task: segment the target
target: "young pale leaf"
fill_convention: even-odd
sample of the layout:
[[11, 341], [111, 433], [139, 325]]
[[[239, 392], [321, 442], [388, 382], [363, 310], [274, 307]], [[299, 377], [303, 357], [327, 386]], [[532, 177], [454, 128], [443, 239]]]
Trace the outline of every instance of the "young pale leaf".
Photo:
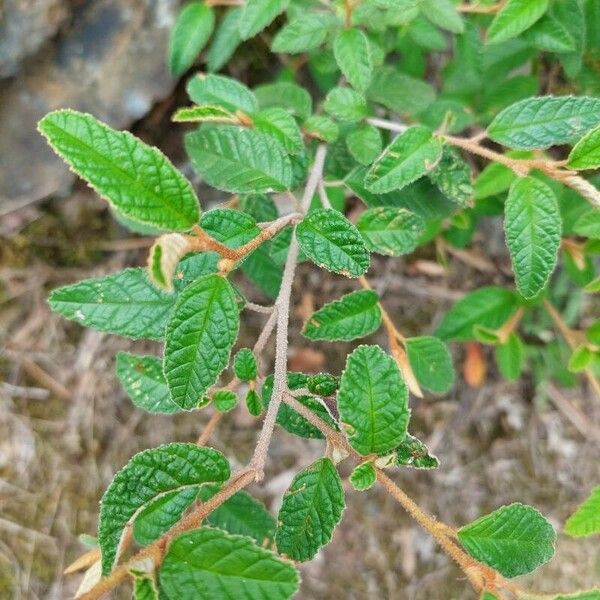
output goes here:
[[357, 466], [352, 472], [350, 476], [350, 482], [353, 488], [358, 491], [364, 491], [370, 489], [375, 484], [377, 477], [376, 470], [372, 462], [366, 462]]
[[239, 193], [282, 191], [289, 189], [292, 183], [292, 168], [289, 158], [279, 143], [266, 134], [250, 129], [227, 125], [214, 125], [206, 124], [197, 131], [188, 133], [185, 138], [186, 149], [195, 169], [209, 185], [228, 192]]
[[296, 54], [317, 48], [323, 44], [327, 38], [331, 30], [335, 27], [338, 22], [336, 18], [330, 14], [319, 12], [309, 12], [305, 13], [300, 13], [276, 34], [271, 45], [271, 51], [278, 53]]
[[454, 3], [450, 0], [424, 0], [421, 4], [421, 11], [432, 23], [455, 34], [459, 34], [464, 32], [464, 22]]
[[238, 124], [239, 120], [232, 112], [220, 106], [208, 104], [203, 105], [184, 107], [177, 110], [172, 117], [172, 122], [216, 122], [230, 124]]
[[226, 11], [216, 30], [211, 43], [205, 55], [207, 67], [210, 72], [218, 71], [224, 66], [242, 41], [239, 32], [239, 19], [242, 11], [242, 7], [235, 7]]
[[455, 303], [453, 307], [446, 313], [435, 333], [436, 336], [445, 341], [467, 341], [476, 339], [473, 332], [474, 326], [481, 326], [494, 330], [503, 325], [517, 309], [519, 305], [518, 299], [515, 293], [507, 289], [496, 287], [483, 287], [469, 293], [462, 299]]
[[519, 378], [523, 370], [525, 358], [525, 348], [520, 338], [515, 332], [511, 332], [508, 338], [504, 344], [495, 345], [495, 356], [498, 367], [503, 377], [509, 380], [515, 380]]
[[335, 38], [333, 48], [335, 59], [341, 71], [351, 85], [360, 92], [364, 93], [368, 87], [371, 79], [373, 68], [369, 42], [366, 36], [361, 30], [354, 28], [342, 29]]
[[558, 204], [553, 192], [546, 184], [532, 177], [519, 178], [511, 187], [505, 206], [505, 216], [504, 225], [507, 244], [510, 252], [517, 288], [523, 297], [530, 299], [535, 297], [543, 290], [556, 266], [561, 239], [561, 219]]
[[323, 340], [334, 341], [343, 340], [347, 341], [363, 337], [377, 330], [381, 324], [381, 312], [377, 293], [371, 290], [358, 290], [345, 295], [341, 298], [327, 304], [317, 311], [309, 318], [304, 327], [303, 335], [312, 340]]
[[[208, 515], [205, 523], [223, 530], [231, 534], [248, 536], [261, 546], [271, 545], [274, 539], [277, 525], [274, 517], [266, 508], [264, 504], [244, 491], [239, 491]], [[219, 491], [220, 487], [209, 485], [201, 487], [198, 496], [202, 501], [206, 501]]]
[[312, 559], [321, 547], [330, 542], [335, 528], [340, 521], [345, 507], [345, 498], [341, 479], [333, 462], [327, 458], [322, 458], [296, 475], [283, 497], [283, 501], [278, 517], [278, 524], [275, 539], [279, 553], [294, 560], [305, 561]]
[[567, 520], [564, 529], [567, 534], [573, 537], [582, 537], [591, 535], [600, 532], [600, 485], [592, 490], [591, 494], [577, 509]]
[[357, 228], [363, 237], [368, 250], [384, 255], [395, 256], [412, 252], [416, 247], [421, 236], [425, 229], [425, 223], [421, 218], [406, 209], [381, 206], [364, 211], [360, 216], [357, 223]]
[[198, 221], [200, 212], [197, 198], [189, 182], [157, 148], [151, 147], [127, 132], [113, 130], [90, 115], [70, 110], [59, 110], [47, 114], [39, 123], [38, 127], [56, 153], [66, 161], [76, 174], [88, 182], [95, 191], [106, 200], [121, 214], [134, 221], [168, 231], [186, 231]]
[[239, 30], [242, 40], [247, 40], [254, 36], [265, 28], [281, 13], [287, 8], [289, 0], [248, 0], [244, 4], [239, 23]]
[[509, 0], [496, 15], [489, 28], [487, 34], [487, 43], [494, 44], [504, 42], [519, 35], [528, 29], [546, 13], [549, 5], [549, 0]]
[[130, 268], [110, 275], [93, 279], [83, 280], [75, 284], [55, 289], [51, 292], [48, 301], [52, 310], [84, 326], [137, 339], [144, 338], [159, 340], [163, 338], [167, 321], [176, 297], [158, 290], [148, 279], [145, 269], [139, 268]]
[[239, 325], [239, 314], [234, 290], [226, 279], [218, 275], [206, 275], [186, 287], [179, 297], [167, 326], [164, 363], [165, 376], [173, 401], [183, 409], [190, 410], [197, 406], [209, 387], [213, 385], [222, 371], [228, 364], [231, 349], [238, 333]]
[[207, 42], [213, 30], [215, 21], [214, 10], [202, 2], [190, 2], [181, 11], [171, 32], [169, 47], [169, 68], [174, 75], [181, 75], [192, 65], [200, 52]]
[[258, 103], [256, 97], [247, 87], [235, 80], [228, 77], [212, 74], [206, 75], [201, 73], [196, 75], [189, 80], [186, 87], [188, 94], [193, 102], [198, 105], [203, 105], [207, 104], [219, 106], [233, 113], [240, 110], [246, 113], [252, 113], [258, 110]]
[[463, 208], [472, 203], [474, 192], [473, 186], [471, 182], [471, 168], [459, 155], [454, 148], [446, 146], [443, 151], [442, 157], [435, 169], [429, 173], [429, 178], [440, 190], [445, 196]]
[[213, 600], [218, 597], [226, 600], [267, 598], [271, 600], [287, 600], [295, 594], [299, 585], [299, 576], [293, 565], [276, 557], [273, 553], [258, 546], [247, 537], [230, 535], [218, 529], [203, 527], [183, 534], [172, 541], [161, 565], [159, 573], [159, 583], [161, 592], [167, 600], [180, 600], [184, 598], [193, 598], [197, 600]]
[[159, 358], [152, 356], [140, 356], [127, 352], [119, 352], [116, 356], [116, 373], [119, 380], [133, 404], [151, 413], [168, 414], [178, 412], [182, 410], [171, 399], [162, 368], [162, 362]]
[[174, 443], [143, 451], [135, 455], [123, 469], [116, 474], [102, 498], [98, 530], [98, 539], [102, 554], [102, 572], [104, 576], [110, 572], [118, 553], [118, 547], [123, 530], [127, 524], [139, 510], [160, 495], [186, 487], [207, 482], [223, 483], [230, 477], [229, 464], [222, 454], [212, 449], [189, 443]]
[[552, 526], [541, 513], [532, 507], [518, 503], [499, 508], [495, 511], [476, 520], [458, 530], [458, 538], [470, 555], [500, 572], [504, 576], [510, 578], [529, 573], [553, 557], [556, 534]]
[[366, 124], [355, 128], [346, 136], [346, 142], [348, 149], [354, 158], [360, 163], [366, 166], [371, 164], [381, 152], [383, 143], [381, 134], [379, 129], [369, 124]]
[[395, 450], [395, 461], [398, 466], [409, 467], [419, 469], [433, 469], [438, 468], [440, 463], [436, 456], [432, 455], [426, 445], [417, 438], [407, 433], [403, 441]]
[[332, 120], [327, 117], [319, 115], [313, 115], [304, 122], [302, 128], [306, 134], [312, 137], [332, 144], [337, 138], [339, 134], [339, 129], [337, 124]]
[[530, 98], [520, 101], [508, 107], [498, 114], [489, 126], [487, 132], [490, 138], [503, 145], [518, 149], [528, 149], [545, 148], [555, 145], [566, 144], [579, 137], [600, 124], [600, 98], [567, 96], [559, 97], [548, 96]]
[[181, 259], [192, 250], [189, 238], [177, 233], [169, 233], [158, 237], [149, 252], [148, 261], [148, 276], [154, 285], [167, 292], [173, 292], [174, 288], [173, 281], [176, 270]]
[[297, 239], [303, 252], [314, 262], [322, 268], [351, 277], [358, 277], [368, 270], [370, 257], [360, 234], [354, 225], [343, 215], [335, 209], [316, 209], [308, 214], [296, 228]]
[[363, 95], [350, 88], [344, 87], [335, 87], [330, 90], [325, 99], [323, 106], [324, 110], [339, 120], [349, 122], [356, 122], [366, 117], [368, 113], [368, 109], [366, 101]]
[[304, 146], [301, 133], [295, 119], [289, 112], [282, 108], [278, 107], [271, 107], [253, 114], [252, 119], [254, 128], [272, 137], [282, 145], [286, 152], [293, 154], [297, 154], [303, 150]]
[[256, 359], [252, 351], [247, 348], [241, 348], [236, 354], [234, 358], [234, 370], [236, 377], [243, 381], [251, 381], [257, 378], [257, 364]]
[[452, 358], [446, 345], [438, 337], [428, 336], [423, 336], [406, 339], [406, 350], [410, 364], [420, 386], [434, 393], [441, 394], [447, 393], [452, 387], [454, 380], [454, 372]]
[[572, 169], [578, 170], [595, 169], [600, 167], [600, 126], [587, 134], [580, 140], [576, 144], [569, 154], [567, 166]]
[[442, 155], [442, 145], [437, 137], [433, 137], [430, 130], [421, 126], [415, 126], [409, 128], [403, 133], [396, 137], [374, 163], [368, 171], [365, 178], [365, 185], [368, 190], [375, 193], [383, 193], [401, 189], [424, 175], [435, 168]]
[[[321, 439], [324, 437], [322, 433], [297, 412], [286, 404], [282, 404], [279, 409], [276, 422], [287, 431], [292, 434], [311, 439]], [[307, 395], [297, 397], [297, 400], [313, 412], [330, 426], [337, 430], [338, 427], [328, 410], [319, 400]], [[304, 374], [291, 372], [287, 374], [288, 386], [290, 390], [302, 388], [307, 386], [308, 377]], [[273, 385], [273, 376], [271, 375], [266, 379], [262, 389], [262, 399], [265, 408], [268, 408], [272, 395]]]
[[345, 369], [342, 375], [338, 395], [338, 406], [341, 420], [351, 445], [360, 454], [367, 455], [372, 453], [383, 454], [394, 449], [405, 437], [410, 414], [408, 406], [408, 391], [395, 361], [378, 346], [359, 346], [348, 356]]
[[198, 497], [199, 486], [192, 486], [164, 494], [160, 496], [143, 508], [135, 518], [133, 529], [134, 538], [138, 544], [145, 546], [152, 543], [179, 521], [184, 513]]

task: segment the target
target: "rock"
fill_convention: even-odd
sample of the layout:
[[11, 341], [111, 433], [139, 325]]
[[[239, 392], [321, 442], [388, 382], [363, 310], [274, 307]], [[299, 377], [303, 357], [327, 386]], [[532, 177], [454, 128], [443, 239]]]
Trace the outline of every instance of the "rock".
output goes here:
[[[0, 101], [0, 192], [0, 214], [6, 203], [19, 205], [53, 194], [66, 193], [74, 176], [51, 151], [36, 129], [37, 121], [50, 110], [67, 107], [89, 112], [114, 127], [125, 128], [145, 115], [154, 103], [168, 95], [176, 84], [165, 66], [168, 36], [179, 6], [178, 0], [88, 0], [75, 5], [70, 16], [71, 26], [43, 48], [34, 60], [27, 61], [24, 71], [5, 85]], [[40, 4], [39, 0], [22, 4]]]

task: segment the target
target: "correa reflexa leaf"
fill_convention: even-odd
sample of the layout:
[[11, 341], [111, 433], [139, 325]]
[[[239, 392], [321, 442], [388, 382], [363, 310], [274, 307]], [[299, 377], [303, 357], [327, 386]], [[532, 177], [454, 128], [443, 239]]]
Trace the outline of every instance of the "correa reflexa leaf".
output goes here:
[[260, 547], [247, 537], [231, 535], [217, 529], [202, 527], [179, 536], [171, 543], [159, 570], [159, 583], [162, 594], [169, 600], [181, 600], [185, 598], [194, 598], [198, 600], [213, 600], [217, 598], [231, 600], [269, 598], [269, 600], [287, 600], [295, 594], [299, 585], [299, 575], [292, 564], [279, 558], [271, 552]]
[[198, 201], [190, 183], [159, 150], [144, 143], [129, 133], [114, 130], [90, 115], [70, 110], [60, 110], [47, 114], [39, 123], [39, 128], [57, 154], [63, 158], [77, 174], [89, 183], [93, 189], [123, 215], [135, 221], [165, 230], [182, 231], [190, 229], [199, 219], [199, 208]]
[[173, 401], [183, 409], [190, 410], [197, 406], [208, 388], [215, 383], [217, 378], [228, 363], [231, 349], [237, 337], [239, 326], [239, 314], [234, 290], [226, 279], [218, 275], [205, 275], [190, 285], [179, 295], [167, 327], [164, 363], [165, 376]]
[[340, 69], [350, 84], [359, 92], [365, 92], [369, 85], [373, 69], [370, 50], [369, 42], [366, 36], [361, 30], [354, 28], [349, 28], [339, 32], [335, 38], [333, 47], [335, 59]]
[[338, 395], [338, 407], [342, 424], [351, 445], [360, 454], [383, 454], [392, 450], [400, 443], [405, 436], [410, 414], [408, 406], [408, 390], [395, 361], [378, 346], [360, 346], [348, 356], [345, 369], [342, 375]]
[[553, 556], [556, 534], [552, 526], [539, 511], [530, 506], [515, 503], [501, 508], [480, 518], [458, 530], [458, 538], [469, 554], [500, 572], [503, 576], [511, 578], [528, 573], [549, 560]]
[[446, 345], [439, 338], [431, 336], [419, 336], [406, 339], [406, 350], [411, 367], [421, 387], [439, 394], [447, 393], [452, 387], [454, 380], [454, 370], [451, 355]]
[[297, 474], [283, 497], [283, 502], [278, 517], [278, 525], [275, 539], [279, 553], [294, 560], [303, 561], [312, 559], [319, 550], [331, 540], [335, 528], [341, 519], [345, 506], [345, 499], [341, 479], [333, 462], [327, 458], [322, 458]]
[[517, 36], [526, 30], [542, 17], [547, 10], [549, 5], [549, 0], [508, 0], [495, 17], [488, 29], [487, 42], [491, 44], [501, 43]]
[[353, 488], [358, 491], [364, 491], [369, 489], [376, 483], [377, 474], [374, 466], [372, 462], [366, 462], [355, 467], [350, 476], [350, 482]]
[[117, 473], [102, 498], [98, 531], [98, 539], [102, 554], [102, 571], [104, 575], [110, 573], [118, 553], [118, 547], [123, 530], [140, 509], [161, 495], [187, 487], [209, 482], [222, 483], [230, 477], [229, 464], [223, 455], [215, 450], [189, 443], [174, 443], [143, 451], [133, 457], [125, 467]]
[[600, 485], [593, 490], [591, 494], [577, 509], [569, 518], [565, 525], [565, 532], [573, 537], [581, 537], [591, 535], [600, 532]]

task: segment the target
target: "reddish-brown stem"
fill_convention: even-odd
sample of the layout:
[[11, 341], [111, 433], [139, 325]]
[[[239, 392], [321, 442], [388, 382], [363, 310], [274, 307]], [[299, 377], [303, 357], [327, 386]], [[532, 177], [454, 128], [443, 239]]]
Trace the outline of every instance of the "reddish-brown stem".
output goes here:
[[208, 441], [216, 429], [223, 417], [225, 413], [217, 411], [210, 418], [200, 435], [196, 443], [199, 446], [204, 446]]
[[504, 5], [507, 0], [503, 0], [493, 5], [487, 6], [482, 6], [476, 3], [472, 4], [463, 3], [457, 6], [457, 11], [465, 13], [492, 14], [499, 12]]

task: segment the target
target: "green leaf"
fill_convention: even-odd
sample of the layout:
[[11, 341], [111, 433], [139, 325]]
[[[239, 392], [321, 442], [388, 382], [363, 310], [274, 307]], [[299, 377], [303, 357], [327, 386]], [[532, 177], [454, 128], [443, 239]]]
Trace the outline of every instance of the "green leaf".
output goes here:
[[216, 30], [211, 43], [205, 55], [208, 70], [212, 72], [220, 70], [226, 64], [241, 42], [241, 38], [239, 34], [239, 19], [242, 11], [242, 7], [231, 7], [224, 15]]
[[487, 131], [489, 137], [499, 143], [512, 148], [525, 149], [547, 148], [553, 145], [565, 144], [580, 137], [590, 130], [600, 125], [600, 98], [565, 96], [560, 97], [546, 96], [522, 100], [508, 107], [495, 117]]
[[525, 348], [519, 336], [512, 331], [506, 342], [495, 347], [495, 356], [498, 367], [503, 377], [509, 380], [517, 380], [520, 376], [524, 367], [525, 357]]
[[524, 38], [535, 47], [541, 50], [560, 53], [571, 52], [576, 49], [576, 43], [573, 37], [567, 28], [556, 18], [549, 14], [543, 17], [525, 32]]
[[238, 333], [239, 325], [239, 315], [234, 290], [228, 281], [218, 275], [205, 275], [190, 285], [180, 294], [167, 327], [164, 364], [165, 375], [173, 401], [183, 409], [190, 410], [197, 406], [210, 386], [214, 384], [222, 371], [228, 364], [231, 349]]
[[364, 491], [369, 489], [376, 483], [377, 477], [376, 470], [372, 462], [366, 462], [357, 466], [352, 472], [350, 476], [350, 482], [353, 488], [358, 491]]
[[133, 534], [137, 543], [143, 546], [149, 545], [175, 525], [181, 518], [184, 512], [191, 506], [198, 496], [199, 486], [192, 486], [162, 494], [144, 507], [135, 518], [133, 529]]
[[445, 196], [463, 208], [472, 204], [474, 194], [474, 190], [471, 181], [471, 169], [467, 163], [460, 157], [456, 150], [446, 145], [443, 150], [442, 157], [435, 169], [429, 173], [429, 178], [440, 190]]
[[549, 0], [509, 0], [496, 15], [489, 28], [487, 34], [487, 42], [491, 44], [497, 44], [506, 41], [519, 35], [528, 29], [546, 13], [549, 5]]
[[284, 108], [294, 115], [303, 120], [307, 119], [310, 115], [312, 111], [312, 99], [308, 91], [296, 84], [289, 82], [282, 81], [257, 87], [254, 92], [261, 108], [264, 109], [276, 106]]
[[446, 345], [438, 337], [428, 336], [406, 338], [406, 350], [410, 364], [420, 386], [434, 393], [441, 394], [447, 393], [451, 388], [454, 382], [454, 372], [452, 358]]
[[395, 361], [378, 346], [359, 346], [348, 356], [345, 369], [342, 375], [338, 395], [338, 406], [341, 420], [350, 443], [355, 450], [361, 454], [366, 455], [373, 453], [384, 454], [394, 449], [405, 437], [410, 414], [408, 406], [408, 391]]
[[187, 134], [185, 138], [185, 146], [194, 168], [209, 185], [228, 192], [237, 193], [283, 191], [290, 188], [292, 181], [292, 167], [289, 159], [281, 145], [266, 134], [250, 129], [227, 125], [214, 125], [206, 124], [196, 131]]
[[222, 412], [228, 412], [232, 410], [237, 405], [238, 399], [237, 394], [230, 390], [224, 389], [220, 389], [215, 391], [212, 396], [213, 405], [217, 411]]
[[337, 138], [339, 134], [339, 129], [337, 124], [332, 120], [327, 117], [319, 115], [313, 115], [306, 120], [303, 124], [303, 130], [310, 136], [329, 143], [333, 143]]
[[56, 153], [66, 161], [76, 174], [89, 183], [94, 190], [124, 216], [137, 222], [165, 230], [186, 231], [199, 220], [198, 201], [190, 183], [159, 150], [144, 143], [129, 133], [113, 130], [90, 115], [70, 110], [59, 110], [47, 114], [39, 123], [38, 127]]
[[464, 32], [464, 22], [460, 14], [451, 0], [425, 0], [421, 4], [421, 11], [431, 22], [440, 27], [455, 34], [459, 34]]
[[289, 0], [248, 0], [244, 5], [240, 18], [239, 25], [239, 31], [242, 39], [247, 40], [254, 36], [266, 27], [281, 13], [287, 8]]
[[583, 214], [577, 219], [573, 225], [573, 233], [593, 239], [600, 239], [600, 215], [597, 211], [593, 209]]
[[144, 338], [159, 340], [163, 338], [167, 321], [174, 303], [174, 297], [159, 290], [149, 282], [145, 269], [139, 268], [130, 268], [107, 276], [91, 279], [83, 280], [75, 284], [55, 289], [50, 294], [48, 301], [52, 310], [71, 320], [75, 321], [84, 326], [137, 339]]
[[[252, 539], [261, 546], [271, 545], [274, 539], [277, 524], [275, 519], [262, 503], [244, 491], [240, 491], [232, 496], [208, 515], [205, 523], [233, 534], [246, 536]], [[220, 490], [217, 486], [206, 485], [199, 490], [199, 497], [202, 501], [206, 501]]]
[[216, 122], [234, 124], [239, 124], [238, 118], [233, 113], [226, 109], [216, 105], [205, 104], [197, 106], [184, 107], [177, 110], [172, 117], [172, 122]]
[[334, 41], [333, 48], [335, 59], [341, 71], [351, 85], [359, 92], [364, 93], [368, 87], [371, 79], [373, 68], [371, 57], [369, 41], [366, 36], [361, 30], [354, 28], [342, 29], [336, 36]]
[[420, 469], [433, 469], [438, 468], [440, 463], [436, 456], [430, 454], [429, 450], [425, 444], [417, 438], [406, 432], [405, 438], [395, 450], [395, 461], [398, 466], [415, 468]]
[[363, 95], [353, 89], [345, 87], [335, 87], [330, 90], [325, 99], [323, 106], [324, 110], [336, 118], [341, 121], [354, 122], [359, 121], [367, 116], [368, 112], [367, 104]]
[[119, 380], [133, 404], [151, 413], [168, 414], [178, 412], [182, 410], [171, 399], [162, 369], [162, 362], [159, 358], [152, 356], [140, 356], [127, 352], [117, 352], [116, 359], [116, 373]]
[[567, 166], [572, 169], [578, 170], [595, 169], [600, 167], [600, 127], [597, 127], [584, 136], [574, 147], [569, 154]]
[[425, 229], [425, 224], [421, 218], [406, 209], [381, 206], [364, 211], [360, 216], [357, 223], [357, 228], [363, 237], [368, 250], [384, 255], [395, 256], [412, 252], [417, 246], [420, 238]]
[[229, 464], [222, 454], [212, 449], [189, 443], [173, 443], [140, 452], [133, 457], [123, 469], [116, 474], [102, 498], [98, 531], [98, 539], [102, 554], [102, 575], [110, 573], [117, 556], [119, 543], [123, 530], [140, 509], [159, 496], [182, 488], [209, 482], [223, 483], [230, 477]]
[[243, 381], [251, 381], [257, 378], [257, 364], [256, 359], [252, 351], [247, 348], [241, 348], [236, 354], [234, 358], [234, 371], [237, 378]]
[[594, 352], [586, 345], [580, 345], [572, 353], [567, 366], [568, 370], [575, 373], [580, 372], [589, 367], [594, 358]]
[[202, 49], [206, 45], [214, 27], [215, 18], [213, 8], [201, 2], [190, 2], [181, 11], [171, 32], [169, 46], [169, 69], [175, 75], [181, 75], [192, 65]]
[[276, 298], [280, 288], [282, 277], [282, 269], [280, 265], [274, 261], [270, 254], [270, 249], [269, 242], [261, 244], [250, 256], [248, 256], [241, 265], [241, 269], [248, 278], [264, 293], [271, 298]]
[[278, 526], [275, 539], [279, 553], [297, 561], [306, 561], [312, 559], [321, 547], [330, 542], [335, 528], [340, 521], [345, 507], [344, 491], [340, 477], [333, 462], [327, 458], [322, 458], [296, 475], [283, 497], [283, 501], [278, 517]]
[[302, 251], [314, 262], [322, 268], [351, 277], [357, 277], [365, 273], [369, 266], [370, 258], [362, 238], [355, 226], [338, 211], [334, 209], [318, 209], [309, 213], [298, 225], [296, 229], [296, 235]]
[[383, 193], [401, 189], [424, 175], [435, 168], [442, 155], [442, 145], [437, 137], [433, 137], [429, 129], [419, 126], [409, 128], [394, 139], [373, 164], [366, 174], [365, 185], [368, 190], [375, 193]]
[[483, 287], [469, 293], [455, 304], [445, 315], [437, 329], [435, 335], [445, 341], [467, 341], [474, 340], [473, 327], [477, 325], [494, 330], [502, 326], [517, 309], [519, 305], [517, 296], [510, 290], [497, 287]]
[[161, 592], [167, 600], [180, 600], [184, 598], [193, 598], [197, 600], [230, 600], [267, 598], [271, 600], [287, 600], [295, 594], [299, 586], [299, 576], [293, 565], [278, 558], [273, 553], [258, 546], [246, 537], [230, 535], [218, 529], [204, 527], [179, 535], [170, 545], [159, 571], [159, 583]]
[[309, 376], [307, 382], [307, 387], [311, 393], [321, 396], [332, 396], [337, 390], [339, 386], [339, 378], [328, 373], [319, 373], [315, 375]]
[[207, 104], [219, 106], [233, 113], [240, 110], [246, 113], [252, 113], [258, 110], [258, 101], [254, 94], [245, 86], [236, 80], [223, 76], [211, 74], [207, 75], [200, 73], [191, 78], [188, 82], [186, 88], [188, 94], [193, 102], [198, 105], [202, 105]]
[[[286, 404], [282, 404], [279, 409], [276, 421], [280, 426], [291, 434], [306, 438], [319, 439], [323, 439], [323, 434], [303, 417], [293, 409]], [[303, 404], [334, 429], [338, 430], [338, 427], [328, 410], [319, 400], [307, 395], [297, 397], [297, 400]], [[307, 386], [308, 377], [300, 373], [288, 373], [287, 378], [288, 386], [290, 390], [300, 389]], [[268, 408], [272, 395], [273, 385], [273, 376], [271, 375], [266, 378], [262, 388], [262, 399], [265, 408]]]
[[592, 490], [591, 494], [577, 509], [567, 520], [564, 529], [567, 534], [573, 537], [582, 537], [591, 535], [600, 532], [600, 485]]
[[312, 340], [323, 340], [334, 341], [343, 340], [347, 341], [366, 336], [380, 328], [382, 317], [377, 293], [371, 290], [358, 290], [345, 295], [339, 299], [327, 304], [317, 311], [309, 318], [304, 327], [303, 335]]
[[317, 48], [325, 42], [330, 32], [336, 25], [338, 21], [334, 16], [326, 13], [318, 12], [309, 12], [305, 13], [300, 13], [276, 34], [271, 45], [271, 50], [276, 53], [281, 53], [296, 54]]
[[299, 128], [294, 118], [289, 112], [282, 108], [278, 107], [272, 107], [259, 111], [252, 116], [253, 124], [255, 129], [269, 135], [281, 144], [287, 153], [297, 154], [305, 148]]
[[368, 99], [380, 104], [393, 111], [400, 114], [421, 112], [435, 100], [435, 90], [430, 84], [402, 73], [389, 66], [385, 66], [376, 70], [372, 78], [367, 94]]
[[486, 591], [484, 591], [481, 595], [480, 600], [500, 600], [498, 596], [496, 594]]
[[383, 143], [380, 131], [375, 127], [368, 124], [364, 124], [353, 129], [346, 137], [346, 143], [351, 154], [358, 162], [366, 166], [371, 164], [381, 152]]
[[531, 177], [517, 179], [513, 184], [506, 201], [504, 226], [507, 245], [510, 252], [517, 288], [523, 297], [530, 299], [538, 295], [545, 287], [556, 266], [561, 239], [561, 219], [557, 201], [552, 190], [544, 183]]
[[134, 575], [134, 583], [133, 600], [158, 600], [158, 592], [153, 577], [149, 575]]
[[247, 393], [245, 401], [247, 409], [250, 415], [257, 417], [262, 413], [262, 402], [259, 395], [254, 389], [250, 389]]
[[556, 534], [552, 526], [541, 513], [532, 507], [518, 503], [499, 508], [495, 511], [476, 520], [458, 530], [458, 538], [470, 555], [498, 571], [504, 576], [510, 578], [529, 573], [553, 557]]
[[210, 235], [223, 244], [231, 248], [238, 248], [251, 240], [260, 233], [260, 229], [257, 225], [255, 219], [250, 215], [241, 211], [227, 208], [216, 208], [204, 213], [200, 222], [201, 227]]

